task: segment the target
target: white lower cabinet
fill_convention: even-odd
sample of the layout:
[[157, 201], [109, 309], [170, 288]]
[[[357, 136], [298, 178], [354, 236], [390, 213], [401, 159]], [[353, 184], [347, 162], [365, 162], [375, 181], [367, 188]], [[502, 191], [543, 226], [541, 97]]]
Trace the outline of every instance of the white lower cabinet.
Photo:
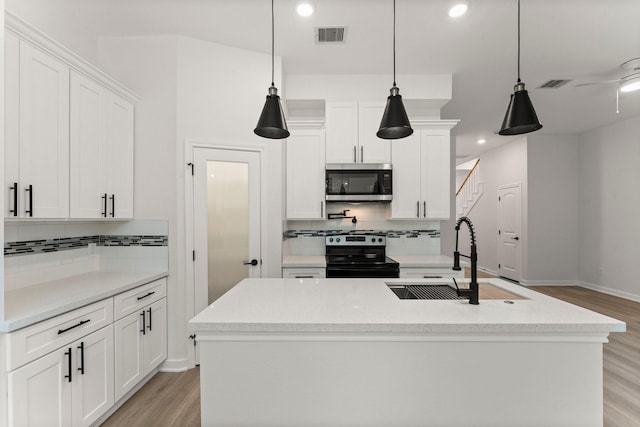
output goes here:
[[167, 352], [166, 331], [166, 298], [162, 298], [154, 303], [147, 305], [115, 322], [115, 393], [116, 401], [121, 398], [136, 385], [150, 372], [166, 359]]
[[88, 426], [114, 405], [114, 387], [113, 328], [111, 324], [105, 327], [25, 365], [9, 373], [8, 378], [9, 402], [9, 426]]
[[464, 278], [464, 270], [456, 271], [449, 268], [430, 268], [426, 267], [416, 268], [404, 268], [400, 267], [400, 278], [425, 279], [437, 279]]

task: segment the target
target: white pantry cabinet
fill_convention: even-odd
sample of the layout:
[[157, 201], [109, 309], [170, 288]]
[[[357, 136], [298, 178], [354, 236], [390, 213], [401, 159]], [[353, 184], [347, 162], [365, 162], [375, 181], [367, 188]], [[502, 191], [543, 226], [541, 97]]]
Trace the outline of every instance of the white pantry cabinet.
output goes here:
[[286, 219], [325, 219], [325, 132], [322, 122], [290, 122], [288, 127], [291, 134], [286, 143]]
[[[115, 396], [116, 402], [141, 381], [148, 374], [167, 358], [166, 296], [166, 280], [162, 279], [151, 283], [114, 297], [115, 315], [117, 320], [114, 324], [115, 346]], [[120, 314], [125, 316], [117, 319]]]
[[424, 220], [443, 219], [448, 219], [450, 215], [451, 189], [450, 162], [451, 164], [450, 130], [458, 121], [437, 121], [429, 124], [424, 124], [420, 122], [412, 123], [414, 134], [405, 138], [392, 141], [393, 181], [393, 200], [391, 204], [391, 219], [420, 219]]
[[111, 218], [126, 219], [133, 218], [133, 141], [134, 107], [132, 103], [122, 98], [94, 80], [72, 70], [70, 80], [70, 218]]
[[386, 104], [378, 102], [333, 102], [327, 101], [325, 107], [327, 136], [326, 163], [391, 163], [391, 145], [389, 140], [380, 139], [376, 135]]
[[6, 64], [5, 85], [7, 89], [5, 99], [5, 187], [7, 192], [5, 218], [64, 218], [68, 216], [69, 208], [68, 189], [69, 175], [69, 69], [67, 65], [10, 32], [6, 32], [5, 60]]
[[27, 364], [13, 371], [8, 374], [9, 406], [9, 425], [22, 426], [89, 426], [114, 405], [114, 394], [113, 325], [109, 325]]

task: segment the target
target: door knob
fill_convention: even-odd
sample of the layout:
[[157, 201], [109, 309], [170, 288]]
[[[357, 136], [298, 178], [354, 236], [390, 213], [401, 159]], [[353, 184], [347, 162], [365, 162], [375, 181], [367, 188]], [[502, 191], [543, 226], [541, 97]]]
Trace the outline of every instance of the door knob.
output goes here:
[[510, 238], [513, 240], [519, 240], [519, 237], [517, 236], [515, 237]]
[[254, 266], [258, 265], [258, 261], [257, 259], [253, 259], [250, 261], [246, 261], [242, 263], [245, 265], [249, 265]]

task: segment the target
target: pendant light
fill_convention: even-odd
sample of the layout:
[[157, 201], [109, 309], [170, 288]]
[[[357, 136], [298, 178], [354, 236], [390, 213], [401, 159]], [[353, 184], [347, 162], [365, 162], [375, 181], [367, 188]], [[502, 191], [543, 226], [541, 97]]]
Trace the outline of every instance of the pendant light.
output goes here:
[[266, 97], [266, 101], [256, 127], [253, 132], [262, 137], [273, 139], [280, 139], [289, 137], [290, 134], [287, 128], [286, 122], [279, 97], [274, 82], [274, 0], [272, 0], [271, 10], [272, 44], [272, 65], [271, 69], [272, 73], [272, 81]]
[[520, 0], [518, 0], [518, 40], [518, 77], [516, 85], [514, 87], [514, 92], [511, 96], [505, 117], [499, 132], [500, 135], [515, 135], [524, 134], [538, 130], [543, 127], [539, 121], [524, 84], [520, 78]]
[[393, 85], [390, 91], [390, 95], [387, 99], [387, 103], [385, 109], [379, 129], [376, 135], [380, 138], [385, 139], [398, 139], [406, 137], [413, 133], [406, 111], [403, 104], [401, 95], [399, 95], [399, 90], [396, 84], [396, 2], [393, 0]]

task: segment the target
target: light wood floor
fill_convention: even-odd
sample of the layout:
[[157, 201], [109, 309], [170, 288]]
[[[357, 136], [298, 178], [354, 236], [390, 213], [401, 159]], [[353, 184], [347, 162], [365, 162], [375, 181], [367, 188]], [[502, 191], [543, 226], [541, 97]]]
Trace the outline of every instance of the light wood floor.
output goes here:
[[[609, 335], [610, 342], [604, 345], [604, 427], [640, 427], [640, 304], [620, 298], [577, 287], [562, 287], [531, 287], [535, 290], [609, 316], [625, 321], [627, 325], [627, 333], [613, 333]], [[159, 373], [104, 423], [104, 426], [149, 427], [174, 426], [200, 426], [200, 406], [199, 369], [195, 368], [181, 373]], [[478, 277], [493, 277], [485, 273], [478, 272]]]

